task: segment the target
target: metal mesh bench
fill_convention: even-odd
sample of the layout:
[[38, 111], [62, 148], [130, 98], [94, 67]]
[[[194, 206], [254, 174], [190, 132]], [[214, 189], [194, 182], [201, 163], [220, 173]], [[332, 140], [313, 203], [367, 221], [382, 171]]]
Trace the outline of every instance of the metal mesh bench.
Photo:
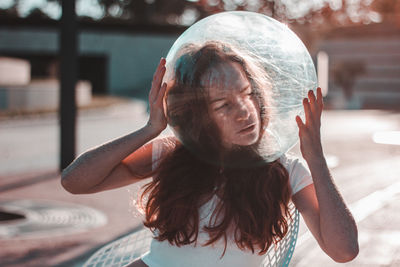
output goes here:
[[[152, 237], [151, 231], [146, 228], [135, 232], [116, 240], [106, 245], [100, 249], [88, 259], [84, 265], [84, 267], [111, 267], [109, 266], [118, 267], [129, 264], [149, 250]], [[276, 246], [271, 246], [266, 254], [265, 259], [262, 264], [263, 267], [284, 267], [288, 266], [294, 251], [295, 246], [298, 234], [299, 224], [299, 213], [292, 202], [289, 206], [293, 219], [289, 224], [289, 229], [287, 234]]]

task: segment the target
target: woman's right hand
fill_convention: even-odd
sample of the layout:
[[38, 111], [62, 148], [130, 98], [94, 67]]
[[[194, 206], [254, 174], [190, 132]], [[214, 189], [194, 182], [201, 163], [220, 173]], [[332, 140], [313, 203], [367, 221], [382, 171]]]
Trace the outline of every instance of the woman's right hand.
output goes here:
[[149, 95], [150, 117], [146, 127], [150, 128], [152, 132], [158, 134], [162, 132], [166, 128], [167, 124], [167, 120], [164, 113], [163, 102], [167, 86], [165, 82], [161, 85], [166, 69], [165, 65], [167, 61], [163, 58], [161, 58], [160, 62], [154, 74], [150, 92]]

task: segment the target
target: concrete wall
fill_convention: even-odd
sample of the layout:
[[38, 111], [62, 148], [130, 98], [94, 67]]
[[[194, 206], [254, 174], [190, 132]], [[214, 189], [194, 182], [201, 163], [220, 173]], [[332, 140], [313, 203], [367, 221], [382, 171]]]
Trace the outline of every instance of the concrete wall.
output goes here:
[[[128, 95], [149, 90], [152, 76], [161, 56], [166, 56], [169, 49], [178, 36], [147, 34], [129, 34], [102, 32], [85, 32], [79, 33], [79, 49], [80, 55], [95, 55], [93, 54], [105, 55], [108, 59], [108, 90], [109, 94]], [[58, 34], [56, 30], [34, 29], [8, 29], [0, 27], [0, 55], [6, 52], [17, 52], [41, 54], [52, 54], [56, 55], [58, 52]]]

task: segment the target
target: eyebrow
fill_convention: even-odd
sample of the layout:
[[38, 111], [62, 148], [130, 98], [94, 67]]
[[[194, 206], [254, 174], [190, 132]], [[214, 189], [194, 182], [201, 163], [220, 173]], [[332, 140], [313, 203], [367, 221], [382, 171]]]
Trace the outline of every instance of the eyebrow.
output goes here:
[[[247, 89], [251, 86], [250, 83], [249, 84], [245, 86], [245, 87], [240, 90], [240, 94], [241, 93]], [[226, 99], [224, 98], [225, 97], [216, 99], [209, 101], [212, 103]]]

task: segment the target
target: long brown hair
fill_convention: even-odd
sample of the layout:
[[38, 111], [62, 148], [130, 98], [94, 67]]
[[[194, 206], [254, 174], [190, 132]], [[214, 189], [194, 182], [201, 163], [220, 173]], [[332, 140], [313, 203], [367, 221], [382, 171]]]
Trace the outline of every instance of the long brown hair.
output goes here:
[[[227, 152], [221, 145], [221, 137], [217, 127], [208, 114], [206, 92], [201, 80], [205, 72], [214, 66], [228, 62], [238, 62], [248, 78], [254, 92], [254, 98], [260, 108], [262, 123], [267, 123], [264, 105], [268, 102], [260, 90], [264, 85], [262, 79], [257, 78], [258, 67], [243, 58], [237, 50], [225, 44], [217, 42], [209, 42], [202, 46], [187, 45], [175, 63], [175, 82], [167, 93], [167, 113], [168, 121], [183, 144], [179, 143], [175, 149], [161, 161], [153, 176], [153, 180], [145, 186], [141, 198], [146, 198], [144, 226], [158, 231], [156, 239], [160, 241], [168, 240], [172, 244], [178, 246], [190, 244], [196, 242], [199, 232], [199, 208], [208, 201], [218, 192], [221, 199], [213, 212], [209, 224], [202, 229], [209, 234], [209, 239], [204, 245], [210, 245], [223, 238], [225, 242], [224, 256], [228, 235], [232, 234], [238, 247], [242, 249], [258, 250], [260, 255], [266, 253], [271, 244], [276, 243], [286, 235], [290, 216], [288, 205], [291, 194], [288, 172], [278, 160], [266, 164], [252, 146], [240, 147]], [[233, 233], [227, 230], [233, 228]]]

